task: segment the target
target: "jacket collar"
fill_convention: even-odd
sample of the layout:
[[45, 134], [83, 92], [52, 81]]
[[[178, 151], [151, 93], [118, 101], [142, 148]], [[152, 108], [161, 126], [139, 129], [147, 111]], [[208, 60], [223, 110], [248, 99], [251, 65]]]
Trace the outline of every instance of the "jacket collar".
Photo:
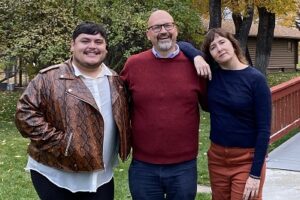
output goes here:
[[[95, 108], [99, 110], [93, 97], [89, 90], [80, 78], [75, 76], [75, 72], [73, 67], [72, 64], [72, 59], [68, 60], [64, 62], [65, 67], [61, 67], [60, 70], [61, 70], [60, 79], [65, 79], [70, 80], [72, 81], [67, 81], [66, 90], [67, 88], [67, 93], [74, 95], [90, 104]], [[111, 73], [108, 77], [110, 88], [112, 100], [113, 105], [119, 96], [118, 88], [116, 88], [121, 86], [115, 82], [118, 82], [117, 78], [118, 74], [114, 71], [110, 69], [107, 66], [107, 68]]]

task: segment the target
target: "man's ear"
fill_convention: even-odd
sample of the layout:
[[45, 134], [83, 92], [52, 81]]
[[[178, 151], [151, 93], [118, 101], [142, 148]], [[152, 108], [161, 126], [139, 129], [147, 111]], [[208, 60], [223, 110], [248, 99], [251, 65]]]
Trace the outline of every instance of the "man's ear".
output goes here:
[[150, 40], [149, 31], [147, 29], [146, 33], [147, 39]]
[[70, 43], [70, 51], [73, 52], [74, 50], [74, 43], [73, 39]]

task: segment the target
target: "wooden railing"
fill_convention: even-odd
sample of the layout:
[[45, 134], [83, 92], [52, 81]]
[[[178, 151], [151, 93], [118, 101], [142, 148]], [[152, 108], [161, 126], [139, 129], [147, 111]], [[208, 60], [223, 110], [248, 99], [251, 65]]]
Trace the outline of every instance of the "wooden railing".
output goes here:
[[271, 131], [270, 144], [276, 141], [282, 137], [287, 134], [292, 130], [300, 127], [300, 76], [291, 80], [278, 85], [271, 88], [272, 98], [272, 122]]

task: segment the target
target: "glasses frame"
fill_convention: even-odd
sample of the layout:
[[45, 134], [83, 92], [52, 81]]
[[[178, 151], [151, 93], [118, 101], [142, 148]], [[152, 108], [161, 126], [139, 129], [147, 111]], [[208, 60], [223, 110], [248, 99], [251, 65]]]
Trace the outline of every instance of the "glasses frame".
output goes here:
[[[162, 28], [163, 27], [164, 27], [166, 31], [170, 31], [173, 30], [176, 25], [175, 22], [168, 22], [170, 23], [159, 24], [148, 27], [147, 29], [153, 31], [154, 33], [158, 33], [161, 32]], [[168, 28], [165, 27], [169, 25], [170, 25], [172, 26]], [[160, 28], [156, 30], [155, 29], [155, 28]]]

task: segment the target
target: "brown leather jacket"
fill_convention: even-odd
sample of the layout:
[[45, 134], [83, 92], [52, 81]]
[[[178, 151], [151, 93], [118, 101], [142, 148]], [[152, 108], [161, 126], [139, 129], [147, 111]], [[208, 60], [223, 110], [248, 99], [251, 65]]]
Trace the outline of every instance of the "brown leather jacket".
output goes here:
[[[17, 128], [24, 137], [28, 137], [31, 141], [28, 148], [28, 152], [30, 156], [39, 162], [49, 166], [69, 171], [91, 171], [104, 169], [102, 150], [103, 148], [103, 140], [104, 122], [94, 99], [92, 95], [81, 79], [75, 76], [73, 68], [69, 60], [62, 64], [52, 66], [42, 70], [29, 84], [18, 102], [15, 119]], [[130, 132], [128, 106], [125, 93], [125, 89], [117, 74], [112, 70], [113, 76], [108, 76], [112, 100], [112, 106], [113, 116], [116, 123], [119, 137], [119, 153], [120, 157], [123, 161], [128, 157], [130, 150]]]

